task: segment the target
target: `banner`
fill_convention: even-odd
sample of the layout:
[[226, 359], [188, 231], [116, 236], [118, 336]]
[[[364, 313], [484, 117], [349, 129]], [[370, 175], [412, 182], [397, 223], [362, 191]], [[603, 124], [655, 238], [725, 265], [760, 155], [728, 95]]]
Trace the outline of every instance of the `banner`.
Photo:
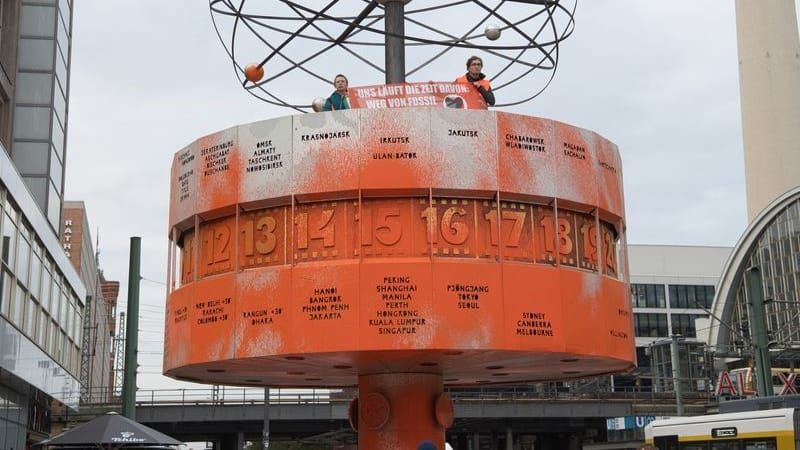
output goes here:
[[462, 109], [488, 109], [487, 105], [478, 91], [472, 85], [449, 82], [404, 83], [356, 87], [348, 89], [348, 98], [351, 108], [397, 108], [432, 107]]

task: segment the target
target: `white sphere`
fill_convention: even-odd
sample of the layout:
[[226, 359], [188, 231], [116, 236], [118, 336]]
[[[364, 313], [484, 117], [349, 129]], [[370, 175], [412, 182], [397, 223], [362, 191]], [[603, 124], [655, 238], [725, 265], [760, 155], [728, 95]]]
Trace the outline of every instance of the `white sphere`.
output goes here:
[[484, 29], [484, 34], [486, 38], [493, 41], [498, 39], [501, 35], [501, 31], [500, 27], [495, 24], [490, 24]]
[[312, 107], [315, 112], [321, 112], [326, 102], [326, 99], [322, 97], [316, 97], [312, 102]]

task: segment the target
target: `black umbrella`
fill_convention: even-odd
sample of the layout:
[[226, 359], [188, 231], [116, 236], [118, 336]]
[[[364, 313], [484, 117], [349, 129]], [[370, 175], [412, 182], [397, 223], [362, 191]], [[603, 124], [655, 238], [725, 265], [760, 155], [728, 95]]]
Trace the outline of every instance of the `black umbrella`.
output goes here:
[[39, 445], [44, 445], [62, 447], [95, 447], [104, 448], [137, 447], [147, 447], [177, 445], [183, 443], [162, 433], [116, 413], [112, 412], [102, 416], [99, 416], [92, 420], [75, 428], [39, 443]]

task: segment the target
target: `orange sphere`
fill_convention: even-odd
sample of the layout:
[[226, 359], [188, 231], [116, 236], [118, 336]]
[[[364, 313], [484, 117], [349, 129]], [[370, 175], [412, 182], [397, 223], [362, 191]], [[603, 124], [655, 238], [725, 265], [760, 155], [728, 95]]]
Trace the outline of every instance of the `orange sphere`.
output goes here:
[[249, 64], [245, 69], [244, 73], [247, 80], [254, 83], [259, 81], [263, 78], [264, 72], [263, 67], [253, 64]]

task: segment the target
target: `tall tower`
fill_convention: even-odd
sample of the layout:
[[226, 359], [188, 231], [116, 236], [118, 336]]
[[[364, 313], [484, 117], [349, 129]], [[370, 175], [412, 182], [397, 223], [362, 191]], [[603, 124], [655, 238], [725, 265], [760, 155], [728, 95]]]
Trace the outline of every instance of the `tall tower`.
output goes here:
[[[711, 324], [709, 344], [720, 354], [747, 351], [747, 347], [741, 348], [742, 334], [736, 330], [749, 330], [751, 337], [758, 331], [768, 331], [773, 361], [786, 349], [795, 348], [800, 342], [800, 338], [794, 332], [800, 325], [795, 305], [800, 299], [800, 291], [795, 281], [800, 274], [800, 253], [793, 243], [800, 230], [800, 114], [800, 39], [798, 35], [795, 0], [736, 0], [736, 8], [743, 135], [749, 224], [725, 265], [717, 286], [712, 317], [721, 319]], [[745, 289], [746, 271], [750, 267], [759, 268], [764, 296], [776, 300], [764, 306], [766, 319], [763, 324], [750, 313], [749, 305], [754, 303], [749, 289]], [[798, 356], [791, 356], [789, 360], [782, 360], [777, 367], [793, 367]], [[759, 370], [767, 370], [765, 362], [755, 361]]]
[[746, 180], [748, 221], [752, 221], [769, 203], [792, 188], [800, 185], [800, 45], [796, 16], [795, 0], [736, 0], [737, 37], [739, 59], [741, 104]]

